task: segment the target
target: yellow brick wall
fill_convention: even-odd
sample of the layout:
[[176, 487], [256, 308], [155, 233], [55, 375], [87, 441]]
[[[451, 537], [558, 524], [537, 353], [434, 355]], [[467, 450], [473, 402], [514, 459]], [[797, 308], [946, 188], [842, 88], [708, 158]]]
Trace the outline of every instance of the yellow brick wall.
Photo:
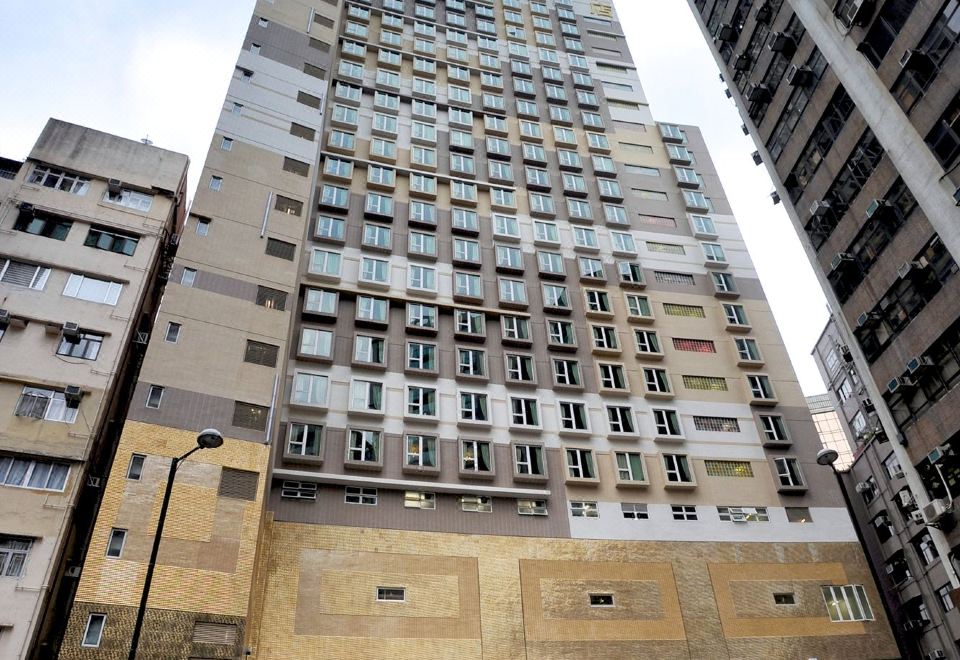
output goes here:
[[[896, 657], [897, 651], [859, 547], [851, 543], [820, 544], [633, 542], [464, 535], [272, 522], [262, 546], [262, 566], [246, 632], [255, 658], [275, 660], [410, 658], [503, 659], [656, 657], [663, 658]], [[820, 584], [864, 584], [878, 621], [861, 623], [831, 623], [819, 593]], [[376, 586], [406, 586], [408, 603], [375, 603]], [[614, 592], [615, 609], [590, 608], [587, 599], [590, 592]], [[773, 606], [773, 593], [795, 592], [797, 606]], [[434, 593], [435, 607], [424, 603]]]
[[[178, 470], [148, 604], [152, 608], [199, 612], [246, 617], [262, 513], [268, 446], [226, 437], [223, 447], [195, 452]], [[196, 447], [196, 433], [130, 421], [125, 426], [107, 484], [75, 600], [108, 605], [138, 605], [171, 459]], [[255, 501], [230, 500], [217, 495], [222, 466], [251, 471], [261, 474]], [[104, 556], [112, 527], [129, 530], [122, 558], [110, 560]], [[148, 455], [143, 475], [139, 482], [125, 479], [130, 457], [134, 452]]]

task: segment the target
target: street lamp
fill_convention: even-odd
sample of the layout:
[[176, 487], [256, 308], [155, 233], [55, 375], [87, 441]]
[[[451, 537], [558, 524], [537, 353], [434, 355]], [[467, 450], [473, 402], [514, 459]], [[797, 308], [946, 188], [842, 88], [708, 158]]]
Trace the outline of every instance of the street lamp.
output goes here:
[[818, 452], [816, 458], [817, 463], [824, 466], [832, 466], [839, 459], [839, 453], [834, 449], [825, 447]]
[[135, 624], [128, 659], [136, 660], [137, 652], [151, 584], [170, 498], [177, 470], [181, 463], [195, 452], [201, 449], [213, 449], [219, 447], [223, 444], [222, 434], [216, 429], [209, 428], [203, 430], [197, 437], [197, 446], [178, 458], [172, 459], [158, 521]]

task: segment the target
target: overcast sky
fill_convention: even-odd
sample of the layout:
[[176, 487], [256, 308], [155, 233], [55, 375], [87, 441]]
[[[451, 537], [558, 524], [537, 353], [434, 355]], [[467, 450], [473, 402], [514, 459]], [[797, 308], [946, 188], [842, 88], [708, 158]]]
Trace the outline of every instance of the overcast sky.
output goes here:
[[[5, 101], [0, 105], [0, 156], [24, 159], [49, 116], [134, 139], [148, 137], [159, 147], [187, 153], [191, 159], [191, 193], [197, 181], [255, 0], [168, 0], [158, 3], [135, 0], [47, 0], [43, 2], [0, 1], [0, 43], [4, 44], [3, 80]], [[768, 194], [774, 189], [763, 167], [754, 166], [750, 155], [756, 147], [740, 131], [741, 120], [732, 102], [725, 97], [716, 66], [685, 0], [615, 0], [648, 99], [657, 120], [700, 125], [806, 395], [824, 392], [824, 386], [809, 354], [827, 319], [826, 303], [782, 206], [773, 206]]]

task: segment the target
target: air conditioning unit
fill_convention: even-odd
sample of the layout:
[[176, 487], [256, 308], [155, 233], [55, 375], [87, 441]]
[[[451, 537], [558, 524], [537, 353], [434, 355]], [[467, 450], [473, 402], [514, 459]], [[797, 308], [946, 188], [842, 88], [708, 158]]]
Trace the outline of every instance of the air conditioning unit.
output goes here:
[[63, 338], [69, 342], [75, 343], [80, 341], [81, 335], [79, 324], [75, 322], [65, 322], [62, 327], [61, 332]]
[[934, 499], [920, 509], [924, 520], [927, 524], [931, 524], [935, 523], [948, 513], [951, 509], [950, 503], [942, 499]]
[[863, 409], [869, 413], [873, 413], [876, 409], [876, 408], [871, 399], [868, 398], [863, 400]]
[[947, 657], [944, 651], [940, 649], [936, 649], [926, 654], [925, 658], [928, 660], [942, 660]]
[[64, 398], [68, 404], [79, 404], [83, 394], [81, 386], [71, 385], [67, 385], [64, 389]]
[[909, 389], [915, 386], [915, 384], [911, 378], [907, 376], [899, 376], [901, 377], [896, 377], [890, 380], [887, 385], [887, 389], [888, 393], [893, 394], [903, 389]]
[[902, 507], [908, 508], [912, 506], [914, 501], [911, 492], [907, 489], [903, 489], [896, 494], [901, 503]]
[[739, 71], [744, 71], [749, 69], [751, 64], [751, 60], [749, 55], [745, 53], [741, 53], [735, 58], [733, 66], [734, 70]]
[[831, 209], [831, 203], [825, 200], [819, 200], [812, 203], [810, 209], [810, 214], [815, 217], [824, 217]]
[[81, 574], [81, 566], [77, 565], [66, 567], [64, 573], [64, 577], [75, 578], [79, 578]]
[[846, 345], [840, 345], [837, 347], [844, 362], [851, 363], [853, 362], [853, 357], [850, 348]]
[[872, 312], [865, 312], [860, 314], [857, 319], [857, 328], [877, 326], [881, 318], [879, 313], [870, 311]]
[[918, 510], [911, 511], [911, 519], [914, 523], [919, 524], [924, 524], [925, 520], [922, 511]]
[[812, 81], [813, 75], [812, 70], [805, 66], [791, 65], [787, 70], [785, 77], [787, 84], [792, 86], [803, 87], [808, 86]]
[[0, 330], [6, 329], [9, 325], [11, 315], [7, 309], [0, 308]]
[[933, 69], [933, 63], [930, 57], [925, 51], [918, 49], [907, 49], [904, 53], [900, 60], [900, 66], [905, 70], [921, 72], [921, 73], [928, 72]]
[[86, 482], [87, 486], [91, 488], [100, 488], [101, 484], [101, 477], [92, 476], [88, 476]]
[[901, 471], [896, 471], [898, 472], [894, 472], [891, 476], [891, 478], [896, 479], [900, 479], [904, 478], [904, 473]]
[[110, 193], [115, 195], [120, 194], [122, 188], [122, 184], [121, 180], [112, 178], [108, 180], [108, 190]]
[[910, 632], [916, 630], [920, 627], [916, 621], [912, 620], [908, 620], [902, 624], [902, 628], [904, 632]]
[[732, 98], [732, 93], [730, 89], [729, 88], [725, 88], [724, 91], [726, 97], [728, 98]]
[[[749, 129], [745, 123], [741, 125], [741, 130], [744, 135], [747, 136], [749, 135]], [[958, 197], [958, 205], [960, 205], [960, 197]], [[958, 193], [960, 193], [960, 189], [958, 189]]]
[[936, 447], [927, 454], [927, 459], [929, 463], [934, 464], [938, 462], [948, 453], [948, 449], [945, 445], [941, 445]]
[[753, 161], [756, 164], [754, 165], [758, 165], [762, 164], [762, 157], [759, 151], [754, 151], [751, 156]]
[[848, 27], [865, 24], [872, 12], [873, 6], [873, 0], [853, 0], [847, 9], [844, 15], [840, 17]]
[[869, 483], [864, 481], [856, 483], [855, 490], [858, 493], [863, 493], [872, 489]]
[[738, 40], [739, 36], [738, 30], [732, 24], [721, 24], [717, 35], [720, 40], [726, 42], [734, 42]]
[[886, 201], [882, 199], [873, 199], [866, 209], [866, 218], [871, 219], [880, 209], [889, 209], [890, 207]]
[[831, 270], [835, 271], [852, 264], [855, 263], [856, 259], [852, 253], [842, 252], [834, 256], [831, 262]]
[[767, 2], [763, 2], [756, 10], [756, 20], [758, 23], [767, 24], [772, 20], [772, 10], [770, 6]]
[[773, 204], [776, 205], [780, 203], [781, 199], [778, 192], [774, 191], [770, 193], [770, 196]]
[[917, 356], [907, 361], [906, 365], [907, 371], [911, 374], [921, 371], [933, 366], [933, 361], [931, 358], [924, 356]]
[[909, 261], [911, 262], [906, 262], [900, 265], [897, 270], [898, 276], [902, 279], [919, 275], [924, 269], [926, 265], [922, 262], [918, 261]]
[[768, 102], [772, 97], [771, 91], [768, 85], [763, 83], [759, 83], [751, 86], [747, 94], [747, 100], [753, 103], [761, 103]]
[[782, 33], [773, 33], [772, 38], [769, 44], [769, 49], [773, 52], [782, 53], [785, 55], [792, 55], [796, 48], [796, 43], [792, 36]]

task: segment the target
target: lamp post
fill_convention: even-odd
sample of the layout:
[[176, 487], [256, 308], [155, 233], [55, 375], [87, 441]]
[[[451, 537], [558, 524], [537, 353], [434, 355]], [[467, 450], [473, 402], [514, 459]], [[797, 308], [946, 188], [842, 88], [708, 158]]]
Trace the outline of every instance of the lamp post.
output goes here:
[[197, 446], [178, 458], [172, 459], [169, 472], [152, 548], [134, 628], [128, 659], [135, 660], [137, 653], [151, 584], [161, 540], [169, 502], [177, 470], [182, 462], [195, 452], [201, 449], [213, 449], [219, 447], [223, 444], [223, 437], [218, 430], [210, 428], [202, 431], [197, 437]]

